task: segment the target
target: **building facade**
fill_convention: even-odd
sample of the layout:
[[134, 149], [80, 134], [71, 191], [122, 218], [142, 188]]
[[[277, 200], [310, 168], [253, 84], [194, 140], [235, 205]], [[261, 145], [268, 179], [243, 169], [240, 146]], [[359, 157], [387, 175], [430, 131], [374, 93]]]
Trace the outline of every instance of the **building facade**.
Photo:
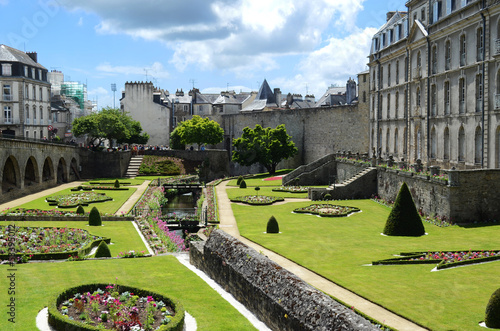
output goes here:
[[370, 87], [370, 151], [372, 155], [387, 157], [392, 154], [396, 160], [403, 159], [411, 163], [419, 159], [428, 165], [438, 165], [444, 168], [470, 169], [475, 168], [498, 168], [500, 164], [500, 68], [500, 5], [499, 1], [471, 0], [413, 0], [406, 3], [407, 12], [390, 12], [387, 16], [387, 22], [373, 38], [369, 61]]
[[48, 130], [51, 123], [50, 118], [50, 97], [51, 93], [50, 88], [50, 84], [47, 78], [47, 69], [37, 62], [37, 53], [26, 53], [5, 45], [0, 45], [0, 84], [2, 92], [0, 102], [0, 107], [2, 111], [0, 119], [0, 128], [4, 136], [13, 136], [36, 139], [41, 139], [48, 135]]

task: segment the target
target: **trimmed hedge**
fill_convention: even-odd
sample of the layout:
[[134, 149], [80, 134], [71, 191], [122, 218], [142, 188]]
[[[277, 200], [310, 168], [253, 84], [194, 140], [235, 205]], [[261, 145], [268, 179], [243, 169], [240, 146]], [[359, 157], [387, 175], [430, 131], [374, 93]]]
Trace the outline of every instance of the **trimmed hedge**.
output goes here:
[[85, 210], [84, 210], [83, 206], [79, 205], [76, 210], [76, 214], [80, 215], [84, 215], [85, 214]]
[[[74, 331], [93, 330], [103, 330], [96, 327], [74, 320], [69, 319], [58, 310], [58, 306], [63, 302], [78, 293], [89, 292], [94, 292], [99, 288], [104, 289], [111, 284], [97, 283], [92, 284], [86, 284], [66, 289], [59, 294], [52, 297], [48, 304], [48, 324], [57, 330], [70, 330]], [[127, 292], [125, 291], [131, 292], [141, 297], [153, 296], [156, 300], [160, 300], [174, 309], [175, 314], [167, 325], [163, 325], [157, 330], [162, 331], [183, 331], [185, 314], [184, 308], [178, 300], [147, 290], [117, 284], [120, 293]]]
[[96, 207], [93, 207], [90, 212], [89, 215], [89, 225], [92, 226], [101, 226], [102, 224], [101, 216], [100, 213]]
[[279, 225], [275, 217], [273, 216], [271, 216], [267, 223], [267, 225], [266, 232], [269, 233], [276, 234], [274, 233], [279, 233]]
[[284, 201], [284, 198], [280, 197], [262, 196], [258, 196], [267, 199], [267, 201], [258, 202], [250, 201], [247, 200], [247, 197], [253, 197], [251, 196], [238, 196], [240, 197], [231, 198], [230, 201], [233, 202], [238, 202], [247, 204], [252, 205], [257, 205], [262, 206], [267, 205], [271, 205], [276, 202], [283, 201]]
[[97, 249], [95, 254], [95, 258], [107, 257], [111, 257], [111, 253], [109, 248], [106, 242], [102, 241], [99, 245]]
[[244, 179], [242, 179], [239, 185], [239, 188], [247, 188], [247, 185]]
[[488, 328], [495, 328], [499, 329], [500, 327], [500, 289], [499, 287], [492, 295], [488, 303], [486, 308], [485, 323]]
[[[318, 215], [322, 217], [346, 217], [349, 215], [360, 211], [360, 209], [356, 207], [325, 204], [314, 204], [309, 206], [301, 208], [298, 208], [293, 211], [295, 213]], [[331, 214], [319, 211], [322, 209], [329, 209], [329, 208], [333, 209], [338, 208], [347, 208], [347, 210], [343, 213]]]
[[425, 229], [422, 220], [417, 210], [413, 199], [406, 183], [403, 182], [390, 214], [386, 222], [383, 232], [385, 235], [392, 236], [413, 236], [415, 237], [425, 235]]

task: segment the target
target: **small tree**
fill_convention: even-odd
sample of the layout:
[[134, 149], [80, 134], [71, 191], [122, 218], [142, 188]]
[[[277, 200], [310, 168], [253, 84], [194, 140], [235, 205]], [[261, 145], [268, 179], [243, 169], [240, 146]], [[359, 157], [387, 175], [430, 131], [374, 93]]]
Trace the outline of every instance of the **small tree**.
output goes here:
[[258, 186], [255, 187], [256, 195], [258, 195], [259, 190], [260, 192], [260, 187]]
[[247, 186], [245, 180], [241, 180], [240, 185], [239, 183], [239, 188], [243, 188], [241, 189], [246, 188], [247, 188]]
[[492, 328], [499, 329], [500, 327], [500, 289], [499, 287], [492, 295], [490, 299], [486, 308], [486, 310], [485, 323], [488, 328]]
[[102, 221], [101, 216], [97, 208], [95, 207], [93, 207], [90, 212], [89, 215], [89, 225], [92, 226], [100, 226], [102, 225]]
[[273, 216], [271, 216], [269, 220], [268, 220], [266, 232], [269, 233], [279, 233], [279, 226], [277, 221], [275, 217]]
[[197, 115], [195, 115], [189, 120], [181, 122], [177, 128], [181, 144], [188, 145], [197, 144], [199, 149], [201, 145], [207, 144], [214, 145], [223, 141], [224, 131], [218, 123], [208, 118], [203, 118]]
[[114, 183], [114, 188], [120, 188], [120, 184], [118, 179], [116, 179]]
[[421, 236], [425, 234], [425, 230], [420, 216], [417, 210], [410, 192], [406, 183], [403, 182], [391, 212], [386, 222], [383, 234], [391, 236]]
[[98, 247], [95, 254], [95, 258], [106, 257], [111, 257], [111, 253], [109, 248], [105, 241], [101, 241], [101, 242]]
[[84, 215], [85, 213], [83, 206], [79, 205], [76, 210], [76, 214], [80, 215]]
[[237, 183], [238, 187], [243, 179], [243, 176], [240, 175], [237, 179], [236, 185]]

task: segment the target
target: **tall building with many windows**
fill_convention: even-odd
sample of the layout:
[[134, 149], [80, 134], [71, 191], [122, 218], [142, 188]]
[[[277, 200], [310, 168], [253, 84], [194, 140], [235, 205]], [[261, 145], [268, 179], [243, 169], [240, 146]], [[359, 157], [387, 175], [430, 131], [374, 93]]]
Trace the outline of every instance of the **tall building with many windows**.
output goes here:
[[406, 2], [407, 12], [391, 12], [387, 14], [387, 22], [373, 37], [369, 60], [370, 76], [370, 152], [385, 157], [392, 155], [398, 160], [402, 158], [411, 163], [419, 159], [427, 165], [437, 165], [447, 168], [455, 167], [459, 169], [478, 168], [500, 168], [500, 1], [476, 0], [411, 0]]
[[0, 106], [1, 110], [0, 123], [0, 128], [4, 136], [17, 136], [40, 139], [48, 135], [48, 125], [50, 125], [50, 84], [47, 79], [47, 69], [37, 62], [37, 53], [26, 53], [5, 45], [0, 45], [0, 85], [1, 89]]

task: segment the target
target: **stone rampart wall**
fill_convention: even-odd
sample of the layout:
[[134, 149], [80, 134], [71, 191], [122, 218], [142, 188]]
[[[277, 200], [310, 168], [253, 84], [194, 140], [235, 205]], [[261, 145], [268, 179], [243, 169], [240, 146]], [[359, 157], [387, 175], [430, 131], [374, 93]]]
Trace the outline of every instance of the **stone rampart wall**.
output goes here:
[[124, 176], [128, 167], [131, 157], [131, 152], [129, 151], [101, 152], [103, 151], [98, 152], [87, 149], [79, 149], [81, 164], [81, 170], [80, 174], [81, 178], [119, 178]]
[[190, 250], [190, 260], [193, 265], [205, 272], [251, 311], [271, 329], [277, 330], [375, 330], [374, 326], [368, 321], [349, 309], [333, 300], [328, 296], [306, 283], [296, 276], [234, 238], [222, 231], [217, 230], [212, 233], [207, 242], [194, 243]]

